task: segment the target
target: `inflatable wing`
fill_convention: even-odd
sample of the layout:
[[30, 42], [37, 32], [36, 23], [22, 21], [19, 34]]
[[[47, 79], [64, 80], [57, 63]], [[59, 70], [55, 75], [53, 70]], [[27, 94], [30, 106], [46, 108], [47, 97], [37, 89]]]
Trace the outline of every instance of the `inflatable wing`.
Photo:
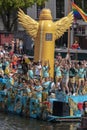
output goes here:
[[19, 9], [18, 14], [18, 18], [19, 22], [24, 28], [33, 39], [35, 39], [37, 35], [39, 24], [38, 22], [33, 19], [29, 16], [24, 13], [21, 9]]
[[67, 15], [69, 16], [64, 17], [59, 20], [55, 22], [54, 23], [56, 27], [55, 38], [55, 40], [61, 37], [67, 29], [69, 29], [70, 26], [72, 26], [73, 20], [74, 16], [73, 18], [73, 13], [71, 12]]

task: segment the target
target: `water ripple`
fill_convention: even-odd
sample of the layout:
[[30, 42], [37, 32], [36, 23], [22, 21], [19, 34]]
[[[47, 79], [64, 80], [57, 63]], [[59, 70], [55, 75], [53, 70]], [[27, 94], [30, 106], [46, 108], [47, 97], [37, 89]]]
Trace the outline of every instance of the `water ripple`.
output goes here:
[[0, 113], [0, 130], [66, 130], [64, 129], [69, 130], [76, 130], [76, 125], [78, 124], [74, 123], [76, 124], [70, 123], [72, 124], [65, 123], [61, 124], [63, 123], [58, 124], [60, 123], [55, 123], [51, 124], [53, 123], [44, 122], [33, 119], [28, 119], [20, 117], [16, 115], [10, 115], [12, 114], [8, 115], [3, 113]]

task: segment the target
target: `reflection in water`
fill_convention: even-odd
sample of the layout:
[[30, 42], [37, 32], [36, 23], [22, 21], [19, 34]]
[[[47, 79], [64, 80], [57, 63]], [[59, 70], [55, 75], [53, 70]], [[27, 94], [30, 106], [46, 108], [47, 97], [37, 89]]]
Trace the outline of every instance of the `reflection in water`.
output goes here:
[[12, 115], [2, 114], [0, 112], [0, 130], [76, 130], [76, 128], [77, 124], [75, 123], [70, 123], [72, 124], [68, 123], [55, 123], [45, 122], [33, 119], [28, 119], [17, 116]]

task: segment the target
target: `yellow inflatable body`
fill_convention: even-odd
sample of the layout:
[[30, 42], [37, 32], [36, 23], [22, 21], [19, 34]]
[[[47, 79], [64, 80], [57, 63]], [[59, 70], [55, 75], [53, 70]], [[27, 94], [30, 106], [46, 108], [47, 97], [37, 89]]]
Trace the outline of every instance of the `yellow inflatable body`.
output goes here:
[[44, 8], [44, 10], [43, 8], [40, 14], [39, 20], [38, 22], [33, 19], [29, 16], [27, 15], [20, 9], [18, 13], [18, 17], [20, 24], [24, 25], [23, 26], [27, 31], [29, 35], [33, 38], [35, 43], [34, 54], [34, 60], [35, 62], [42, 61], [42, 65], [43, 65], [45, 61], [49, 61], [50, 69], [50, 76], [53, 77], [54, 77], [54, 58], [55, 44], [55, 40], [61, 37], [68, 28], [69, 30], [69, 28], [72, 24], [73, 20], [73, 16], [72, 12], [68, 14], [68, 16], [61, 19], [57, 21], [53, 22], [52, 19], [51, 11], [48, 9]]
[[50, 74], [53, 78], [53, 72], [54, 74], [53, 70], [54, 66], [53, 68], [54, 64], [54, 55], [55, 41], [54, 35], [55, 27], [52, 21], [50, 20], [51, 21], [46, 20], [48, 21], [41, 21], [39, 22], [40, 26], [38, 35], [36, 39], [35, 40], [35, 44], [34, 57], [34, 61], [36, 61], [36, 62], [40, 60], [40, 62], [41, 60], [43, 65], [45, 61], [49, 61], [50, 67]]

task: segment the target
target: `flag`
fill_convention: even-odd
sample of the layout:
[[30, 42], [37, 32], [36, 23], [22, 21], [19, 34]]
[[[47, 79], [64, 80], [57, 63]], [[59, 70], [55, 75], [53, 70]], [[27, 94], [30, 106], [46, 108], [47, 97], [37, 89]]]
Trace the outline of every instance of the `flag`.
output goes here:
[[87, 14], [80, 8], [73, 2], [72, 3], [72, 9], [75, 17], [77, 18], [81, 16], [86, 23], [87, 21]]

